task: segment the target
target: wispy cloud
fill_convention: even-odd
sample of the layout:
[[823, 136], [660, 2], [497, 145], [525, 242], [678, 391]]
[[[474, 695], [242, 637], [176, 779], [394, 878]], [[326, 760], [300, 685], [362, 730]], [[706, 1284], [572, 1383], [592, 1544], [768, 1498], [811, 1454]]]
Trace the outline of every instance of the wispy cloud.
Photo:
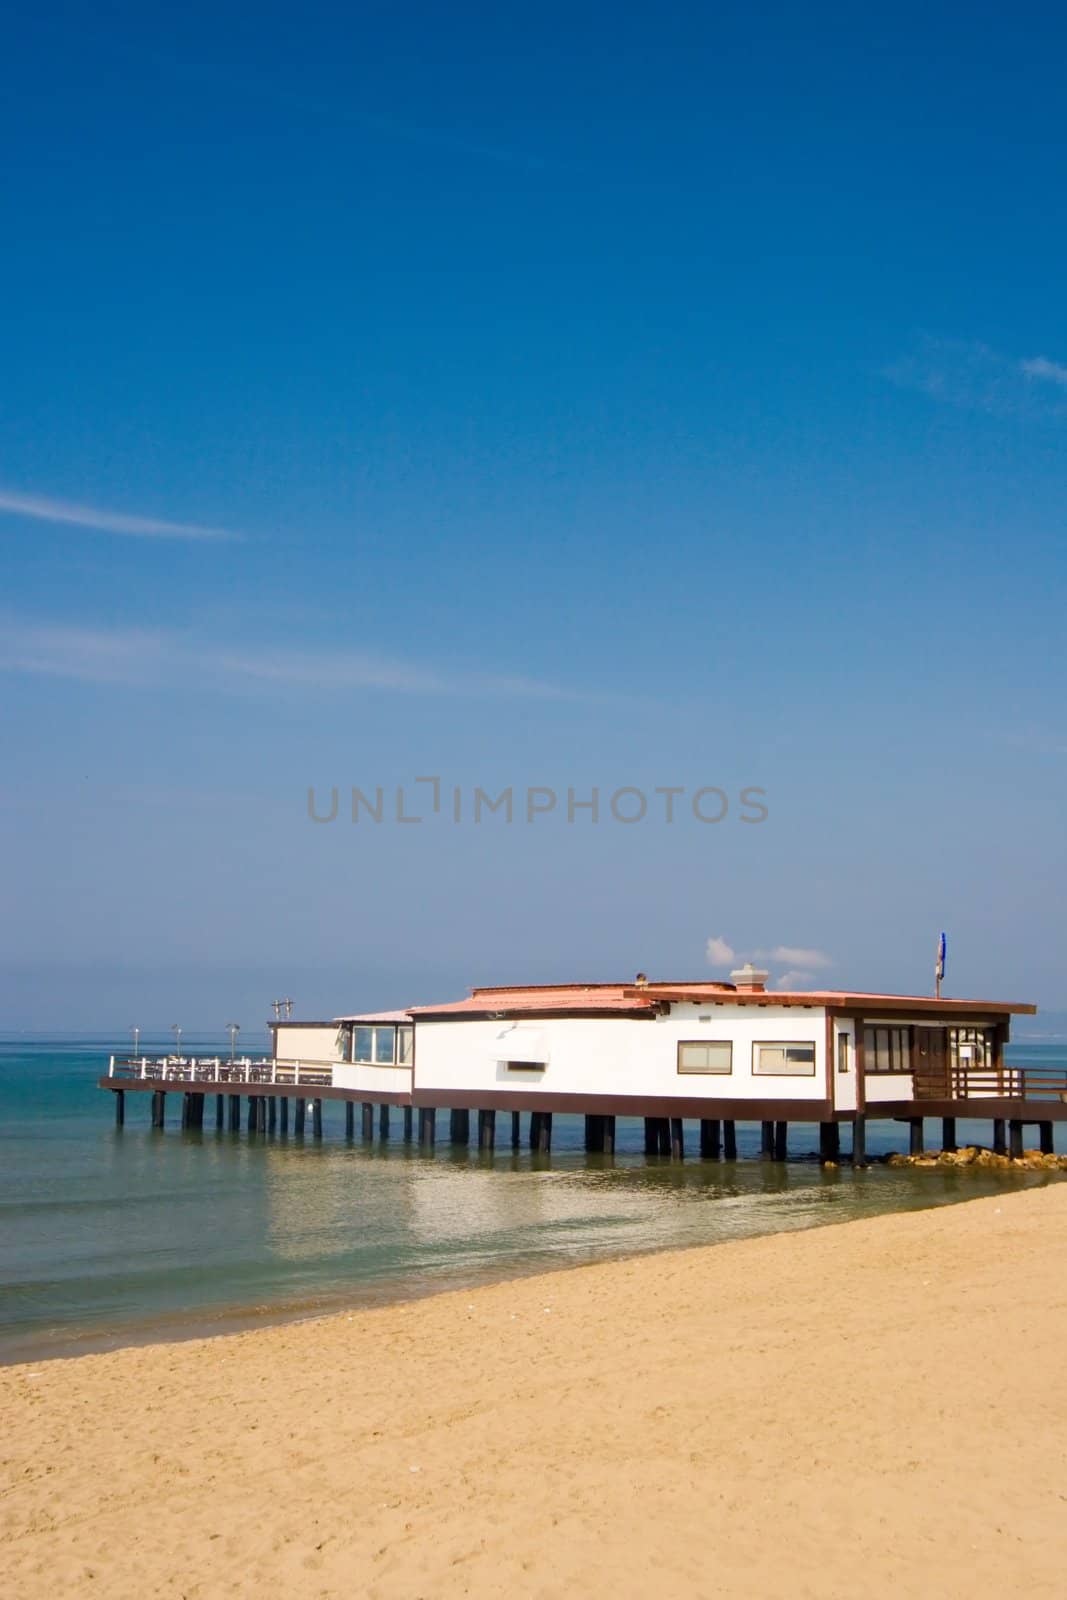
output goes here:
[[955, 341], [923, 337], [910, 352], [885, 370], [885, 376], [902, 388], [917, 390], [937, 401], [960, 408], [1001, 416], [1016, 415], [1044, 418], [1067, 417], [1067, 366], [1043, 355], [1022, 358], [1008, 356], [979, 341]]
[[833, 966], [833, 958], [818, 949], [780, 945], [771, 949], [755, 951], [757, 959], [773, 962], [781, 962], [793, 967], [802, 969], [805, 973], [823, 970]]
[[243, 539], [242, 534], [226, 529], [172, 521], [91, 507], [49, 497], [0, 488], [0, 513], [58, 524], [72, 525], [129, 537], [203, 541], [230, 541]]
[[329, 693], [370, 690], [426, 695], [574, 700], [588, 697], [548, 682], [516, 676], [441, 671], [430, 666], [358, 652], [317, 652], [275, 648], [269, 645], [221, 645], [216, 641], [163, 630], [124, 628], [90, 628], [52, 623], [28, 624], [9, 619], [0, 630], [0, 671], [55, 677], [84, 682], [151, 688], [172, 686], [206, 687], [233, 692], [270, 686], [317, 690]]
[[783, 991], [804, 991], [810, 989], [814, 975], [807, 971], [799, 969], [785, 971], [775, 979], [773, 987]]
[[720, 937], [714, 936], [707, 939], [705, 950], [706, 959], [712, 967], [721, 967], [730, 965], [735, 960], [735, 951], [726, 940]]

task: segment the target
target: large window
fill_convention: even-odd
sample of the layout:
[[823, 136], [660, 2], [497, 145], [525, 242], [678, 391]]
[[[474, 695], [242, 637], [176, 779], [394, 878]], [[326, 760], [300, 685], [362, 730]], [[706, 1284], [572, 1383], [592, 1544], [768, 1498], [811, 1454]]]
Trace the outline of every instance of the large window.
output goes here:
[[893, 1073], [907, 1073], [911, 1071], [911, 1031], [909, 1027], [866, 1027], [864, 1031], [864, 1074]]
[[397, 1030], [397, 1063], [400, 1065], [411, 1066], [413, 1058], [413, 1027], [401, 1025]]
[[[355, 1027], [353, 1059], [357, 1064], [392, 1065], [395, 1060], [396, 1036], [398, 1030], [394, 1024], [378, 1025], [360, 1025]], [[411, 1028], [398, 1031], [411, 1035]]]
[[996, 1065], [994, 1032], [991, 1028], [981, 1027], [949, 1028], [948, 1033], [949, 1056], [952, 1067], [965, 1069], [992, 1068]]
[[776, 1042], [757, 1042], [753, 1044], [752, 1070], [754, 1075], [795, 1076], [815, 1076], [815, 1042]]
[[705, 1041], [679, 1041], [677, 1052], [677, 1071], [681, 1074], [730, 1074], [732, 1070], [732, 1041], [709, 1040]]

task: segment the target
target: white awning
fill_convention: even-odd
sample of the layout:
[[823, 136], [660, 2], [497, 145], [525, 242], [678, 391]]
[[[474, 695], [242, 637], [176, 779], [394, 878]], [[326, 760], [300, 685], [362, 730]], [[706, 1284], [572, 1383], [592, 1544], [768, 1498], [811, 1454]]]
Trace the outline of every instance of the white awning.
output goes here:
[[533, 1064], [546, 1065], [549, 1059], [549, 1049], [547, 1037], [542, 1030], [522, 1025], [515, 1025], [503, 1029], [495, 1036], [490, 1047], [491, 1058], [500, 1061], [527, 1062]]

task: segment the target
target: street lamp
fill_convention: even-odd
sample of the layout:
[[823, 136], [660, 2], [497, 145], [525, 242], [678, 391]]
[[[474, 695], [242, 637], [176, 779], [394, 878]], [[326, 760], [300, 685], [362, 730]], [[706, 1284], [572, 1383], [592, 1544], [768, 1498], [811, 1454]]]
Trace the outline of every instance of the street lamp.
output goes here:
[[175, 1036], [175, 1055], [180, 1058], [181, 1052], [181, 1045], [182, 1029], [180, 1025], [176, 1024], [171, 1024], [171, 1030]]
[[139, 1059], [138, 1058], [140, 1030], [138, 1026], [132, 1026], [130, 1030], [133, 1038], [133, 1060]]
[[240, 1030], [240, 1025], [234, 1022], [232, 1022], [225, 1025], [230, 1035], [231, 1051], [231, 1065], [234, 1061], [235, 1055], [236, 1037]]

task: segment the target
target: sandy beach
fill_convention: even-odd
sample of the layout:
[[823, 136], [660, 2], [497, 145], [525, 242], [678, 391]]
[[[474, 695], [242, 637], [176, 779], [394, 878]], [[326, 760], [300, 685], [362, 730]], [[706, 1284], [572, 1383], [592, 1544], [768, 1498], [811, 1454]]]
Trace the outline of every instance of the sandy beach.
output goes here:
[[339, 1596], [566, 1595], [594, 1589], [625, 1596], [911, 1596], [1062, 1595], [1067, 1551], [1066, 1184], [943, 1208], [590, 1267], [280, 1328], [2, 1369], [0, 1584], [6, 1596]]

